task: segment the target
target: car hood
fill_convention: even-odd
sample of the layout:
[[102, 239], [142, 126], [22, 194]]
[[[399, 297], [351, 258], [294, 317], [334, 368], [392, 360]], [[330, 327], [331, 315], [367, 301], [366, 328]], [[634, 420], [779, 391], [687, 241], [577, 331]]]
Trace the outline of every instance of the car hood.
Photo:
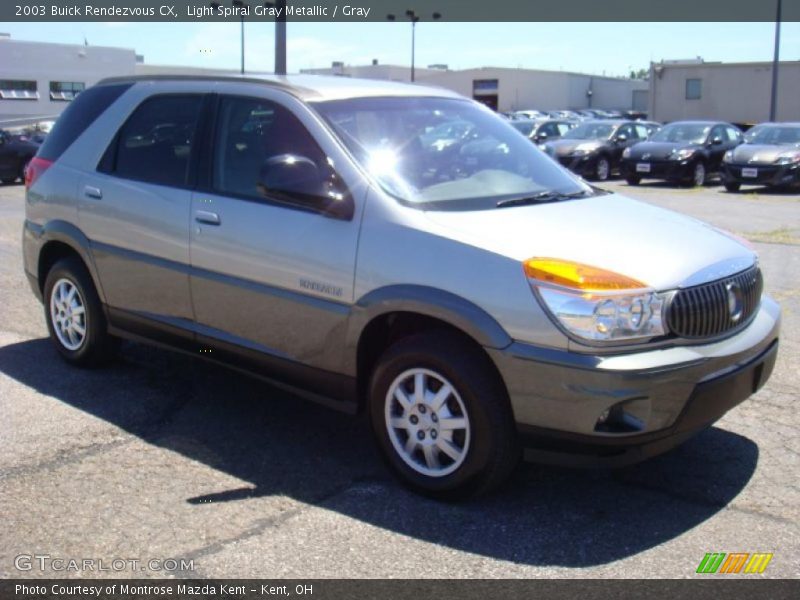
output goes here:
[[605, 141], [601, 140], [588, 140], [566, 139], [562, 138], [545, 144], [549, 152], [550, 152], [557, 156], [566, 156], [571, 154], [580, 146], [590, 148], [592, 152], [605, 144]]
[[773, 145], [751, 144], [743, 144], [736, 147], [733, 151], [732, 162], [739, 163], [766, 164], [773, 164], [781, 155], [789, 153], [800, 153], [800, 148], [793, 145]]
[[677, 151], [686, 148], [698, 149], [702, 146], [694, 143], [676, 142], [662, 142], [646, 141], [638, 143], [631, 147], [629, 158], [633, 159], [652, 160], [660, 160], [667, 159], [673, 151]]
[[639, 280], [658, 290], [666, 290], [720, 278], [750, 266], [755, 258], [754, 253], [742, 243], [701, 221], [615, 194], [609, 194], [590, 198], [543, 204], [475, 211], [429, 211], [425, 213], [439, 234], [520, 261], [535, 257], [545, 257], [569, 260], [610, 270]]

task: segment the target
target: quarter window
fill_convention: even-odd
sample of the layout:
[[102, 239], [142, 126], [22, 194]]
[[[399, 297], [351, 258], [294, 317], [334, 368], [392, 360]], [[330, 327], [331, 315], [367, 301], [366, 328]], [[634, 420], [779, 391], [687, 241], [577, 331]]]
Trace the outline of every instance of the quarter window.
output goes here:
[[139, 106], [119, 132], [116, 143], [116, 152], [109, 170], [119, 177], [170, 186], [185, 186], [191, 150], [202, 102], [201, 95], [169, 95], [152, 97]]
[[690, 79], [686, 79], [686, 88], [685, 99], [700, 99], [702, 94], [702, 80], [700, 79], [688, 78]]

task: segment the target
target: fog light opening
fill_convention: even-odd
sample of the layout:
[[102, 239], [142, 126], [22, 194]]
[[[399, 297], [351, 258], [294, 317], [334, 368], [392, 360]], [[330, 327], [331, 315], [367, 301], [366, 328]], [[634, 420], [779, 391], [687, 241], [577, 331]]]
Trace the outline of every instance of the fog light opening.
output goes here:
[[644, 430], [644, 424], [639, 418], [625, 411], [624, 404], [618, 404], [604, 410], [598, 417], [594, 430], [598, 432], [617, 434], [634, 433]]

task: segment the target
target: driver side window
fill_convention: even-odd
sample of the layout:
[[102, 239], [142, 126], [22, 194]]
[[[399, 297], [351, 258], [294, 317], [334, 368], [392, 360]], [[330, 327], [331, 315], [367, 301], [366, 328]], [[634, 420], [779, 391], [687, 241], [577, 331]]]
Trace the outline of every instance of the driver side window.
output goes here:
[[272, 201], [317, 210], [325, 210], [330, 202], [343, 197], [343, 185], [330, 165], [325, 154], [299, 119], [283, 106], [263, 99], [239, 97], [222, 97], [219, 104], [214, 146], [215, 152], [213, 164], [213, 188], [218, 193], [244, 198]]

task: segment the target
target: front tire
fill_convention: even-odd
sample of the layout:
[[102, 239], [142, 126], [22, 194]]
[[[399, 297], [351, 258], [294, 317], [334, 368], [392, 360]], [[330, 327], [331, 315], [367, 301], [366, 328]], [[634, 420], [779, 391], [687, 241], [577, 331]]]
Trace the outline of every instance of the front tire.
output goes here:
[[725, 188], [728, 192], [735, 193], [740, 191], [741, 184], [737, 182], [727, 182], [723, 184]]
[[690, 183], [691, 187], [701, 187], [705, 185], [706, 179], [707, 174], [705, 164], [701, 161], [695, 162], [692, 172], [692, 177]]
[[108, 334], [106, 321], [100, 300], [90, 275], [81, 261], [73, 256], [57, 261], [47, 274], [44, 289], [45, 316], [51, 340], [59, 354], [68, 362], [74, 365], [84, 367], [93, 367], [109, 362], [117, 352], [118, 340]]
[[459, 336], [445, 330], [415, 335], [398, 341], [384, 353], [372, 375], [369, 391], [370, 419], [379, 448], [392, 471], [407, 485], [419, 493], [441, 499], [453, 500], [485, 493], [501, 484], [516, 466], [520, 455], [513, 416], [504, 387], [485, 354]]
[[608, 158], [604, 156], [600, 156], [597, 160], [595, 167], [594, 178], [598, 181], [605, 181], [609, 178], [611, 171], [611, 166]]
[[641, 183], [641, 178], [637, 177], [627, 177], [626, 180], [627, 184], [633, 186], [637, 186]]

